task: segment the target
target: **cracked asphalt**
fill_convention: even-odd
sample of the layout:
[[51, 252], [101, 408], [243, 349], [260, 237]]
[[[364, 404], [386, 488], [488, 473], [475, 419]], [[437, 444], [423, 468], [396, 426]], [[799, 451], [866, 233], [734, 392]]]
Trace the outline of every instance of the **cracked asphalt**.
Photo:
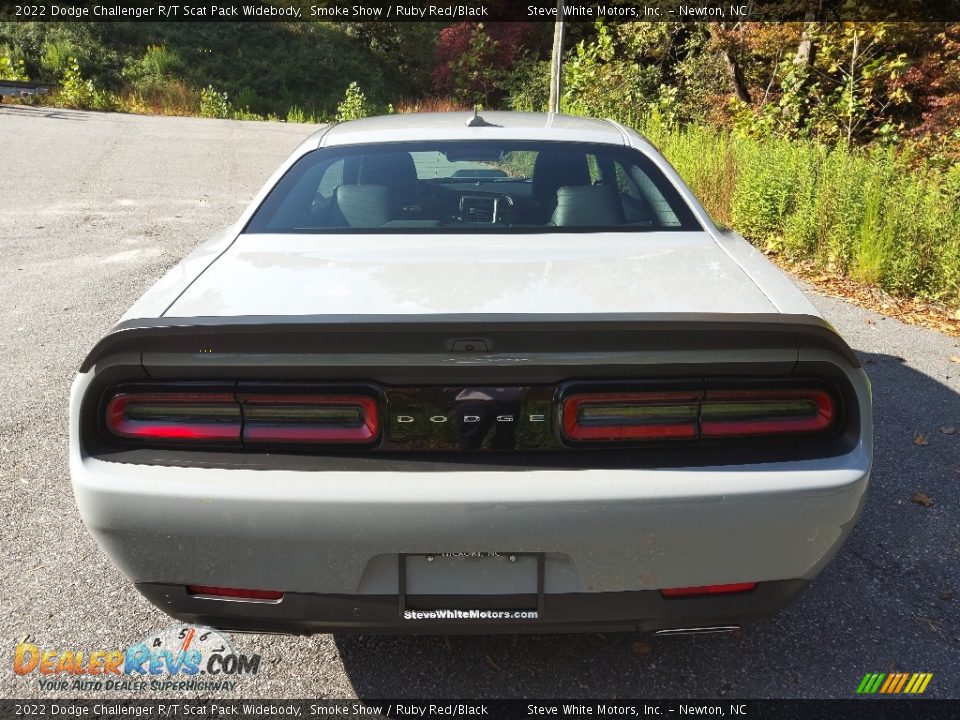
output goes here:
[[[933, 672], [927, 696], [960, 698], [960, 369], [958, 339], [901, 323], [807, 289], [813, 301], [856, 350], [872, 380], [875, 396], [876, 452], [872, 485], [860, 523], [839, 555], [801, 597], [780, 614], [734, 635], [654, 639], [628, 634], [427, 637], [321, 636], [306, 638], [234, 635], [237, 650], [264, 656], [260, 674], [239, 684], [235, 697], [398, 698], [850, 697], [865, 672]], [[67, 398], [70, 383], [85, 353], [144, 290], [202, 239], [233, 220], [265, 179], [312, 128], [285, 124], [103, 114], [0, 105], [0, 326], [0, 509], [3, 531], [0, 563], [0, 697], [76, 697], [78, 692], [42, 692], [35, 678], [13, 674], [14, 643], [25, 637], [45, 648], [121, 648], [172, 622], [138, 595], [87, 535], [74, 505], [67, 465]], [[914, 503], [916, 492], [926, 495], [933, 504]]]

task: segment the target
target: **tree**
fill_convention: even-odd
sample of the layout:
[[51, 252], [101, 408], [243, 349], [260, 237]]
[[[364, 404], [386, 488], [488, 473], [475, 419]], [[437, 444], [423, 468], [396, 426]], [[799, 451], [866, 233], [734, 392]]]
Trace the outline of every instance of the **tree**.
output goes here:
[[856, 139], [867, 138], [893, 139], [897, 129], [892, 121], [892, 109], [911, 100], [900, 81], [909, 66], [905, 53], [897, 53], [891, 49], [888, 35], [894, 28], [888, 23], [844, 23], [822, 26], [820, 35], [821, 79], [818, 85], [819, 97], [812, 114], [818, 132], [828, 137], [834, 136], [849, 147]]
[[433, 77], [435, 92], [451, 94], [467, 103], [496, 104], [502, 97], [502, 81], [524, 50], [524, 41], [532, 30], [530, 23], [510, 22], [494, 22], [490, 23], [456, 23], [440, 31], [436, 49]]
[[724, 62], [731, 86], [738, 99], [747, 105], [751, 104], [751, 96], [745, 80], [743, 70], [739, 60], [742, 49], [738, 32], [742, 27], [742, 23], [734, 23], [731, 29], [726, 22], [711, 22], [709, 26], [714, 46]]

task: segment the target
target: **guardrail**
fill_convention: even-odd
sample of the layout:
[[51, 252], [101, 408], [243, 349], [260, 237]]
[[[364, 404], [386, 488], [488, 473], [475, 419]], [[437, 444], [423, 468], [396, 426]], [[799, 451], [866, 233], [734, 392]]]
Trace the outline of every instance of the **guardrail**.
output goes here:
[[5, 96], [18, 97], [26, 97], [34, 95], [47, 95], [51, 89], [50, 85], [28, 81], [0, 80], [0, 98]]

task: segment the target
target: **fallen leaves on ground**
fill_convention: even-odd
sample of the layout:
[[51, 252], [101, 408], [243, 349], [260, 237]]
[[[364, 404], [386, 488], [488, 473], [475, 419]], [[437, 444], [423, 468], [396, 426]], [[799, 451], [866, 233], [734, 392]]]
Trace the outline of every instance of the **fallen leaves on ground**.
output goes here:
[[636, 654], [641, 655], [645, 655], [649, 654], [653, 651], [653, 647], [651, 644], [644, 642], [634, 642], [632, 645], [632, 651]]
[[941, 426], [939, 431], [943, 434], [948, 435], [955, 435], [957, 430], [955, 426]]
[[498, 672], [502, 670], [502, 668], [493, 660], [489, 654], [485, 656], [488, 663]]
[[926, 437], [926, 436], [922, 434], [918, 434], [914, 440], [914, 444], [920, 446], [925, 446], [929, 444], [929, 442]]
[[934, 505], [934, 501], [926, 494], [921, 492], [915, 492], [911, 498], [912, 502], [927, 507]]
[[[810, 261], [797, 262], [773, 252], [766, 252], [767, 257], [783, 269], [814, 285], [819, 292], [846, 300], [884, 315], [896, 318], [906, 323], [939, 331], [960, 338], [960, 309], [934, 302], [895, 296], [879, 288], [861, 283], [833, 272], [827, 272]], [[953, 356], [950, 360], [955, 363], [960, 363], [960, 356]]]

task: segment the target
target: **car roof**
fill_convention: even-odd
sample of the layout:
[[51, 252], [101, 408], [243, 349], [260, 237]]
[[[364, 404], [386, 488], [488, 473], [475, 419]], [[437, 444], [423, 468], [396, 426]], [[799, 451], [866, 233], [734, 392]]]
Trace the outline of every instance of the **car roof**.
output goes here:
[[534, 113], [491, 111], [479, 113], [486, 124], [472, 127], [467, 124], [475, 115], [472, 111], [392, 114], [339, 123], [320, 130], [310, 138], [315, 147], [325, 147], [386, 142], [408, 142], [438, 140], [481, 140], [485, 139], [587, 142], [621, 145], [630, 144], [624, 129], [613, 121], [553, 113]]

